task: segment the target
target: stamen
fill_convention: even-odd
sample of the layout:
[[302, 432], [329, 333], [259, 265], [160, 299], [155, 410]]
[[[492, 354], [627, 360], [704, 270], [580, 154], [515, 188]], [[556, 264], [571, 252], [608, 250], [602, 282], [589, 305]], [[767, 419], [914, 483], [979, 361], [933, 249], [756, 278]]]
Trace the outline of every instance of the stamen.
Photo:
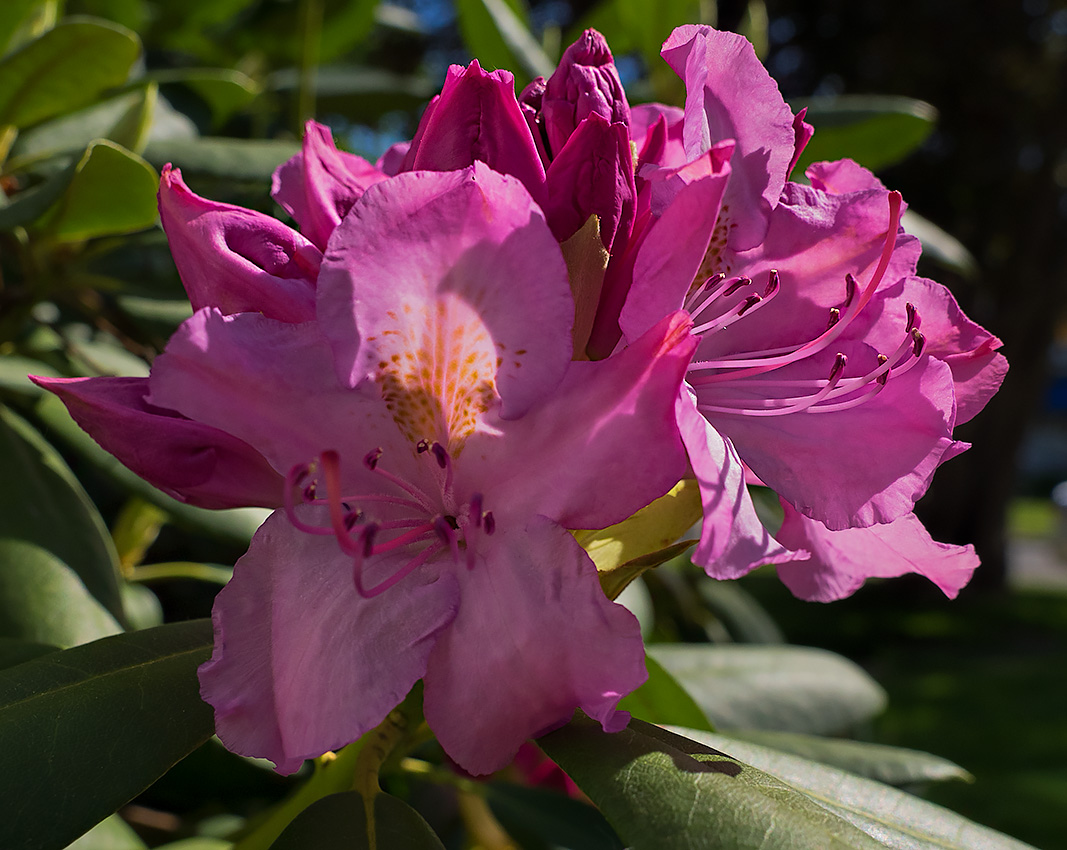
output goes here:
[[383, 449], [379, 447], [374, 449], [366, 454], [363, 461], [365, 466], [371, 471], [375, 470], [379, 461], [383, 454]]
[[445, 548], [444, 544], [437, 543], [425, 548], [391, 576], [371, 588], [366, 588], [363, 584], [363, 558], [357, 558], [353, 566], [353, 579], [357, 592], [363, 598], [367, 599], [372, 598], [388, 590], [412, 572], [429, 561], [434, 556]]
[[456, 564], [459, 564], [461, 559], [458, 543], [458, 539], [453, 528], [444, 517], [438, 517], [434, 520], [433, 527], [437, 534], [448, 546]]
[[481, 493], [476, 493], [471, 496], [469, 507], [469, 514], [475, 528], [480, 528], [482, 525], [482, 513], [483, 497]]
[[[299, 530], [309, 534], [322, 535], [332, 535], [332, 529], [309, 525], [300, 520], [296, 514], [296, 505], [293, 495], [310, 473], [309, 465], [303, 464], [297, 464], [291, 468], [287, 475], [284, 490], [284, 507], [286, 515], [292, 525]], [[312, 488], [310, 484], [301, 494], [306, 496], [307, 491]]]
[[483, 515], [482, 519], [486, 535], [492, 535], [495, 530], [495, 520], [491, 511], [489, 511]]

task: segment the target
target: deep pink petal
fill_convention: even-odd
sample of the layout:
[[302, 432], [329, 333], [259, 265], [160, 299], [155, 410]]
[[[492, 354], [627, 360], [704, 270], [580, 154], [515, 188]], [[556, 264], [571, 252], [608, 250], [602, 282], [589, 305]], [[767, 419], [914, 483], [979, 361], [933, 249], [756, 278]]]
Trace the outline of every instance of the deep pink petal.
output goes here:
[[[684, 112], [680, 107], [651, 103], [632, 106], [630, 127], [631, 137], [639, 153], [639, 163], [644, 164], [653, 164], [665, 167], [679, 167], [686, 164], [690, 159], [686, 156], [683, 135]], [[661, 134], [661, 138], [652, 138]]]
[[553, 157], [559, 156], [570, 137], [584, 120], [594, 113], [609, 123], [619, 123], [628, 127], [630, 119], [630, 109], [612, 55], [604, 37], [596, 30], [586, 29], [578, 39], [565, 50], [556, 70], [547, 81], [542, 99], [541, 115]]
[[376, 168], [388, 176], [395, 176], [400, 171], [411, 145], [411, 141], [403, 141], [392, 144], [375, 164]]
[[304, 237], [269, 216], [236, 206], [209, 201], [191, 192], [181, 179], [180, 171], [169, 166], [163, 168], [159, 193], [159, 210], [176, 266], [194, 309], [213, 306], [224, 313], [259, 312], [281, 321], [300, 322], [313, 318], [315, 283], [321, 261], [321, 251]]
[[226, 432], [184, 417], [174, 411], [149, 404], [146, 399], [149, 382], [147, 378], [106, 377], [90, 378], [34, 378], [34, 382], [58, 395], [78, 423], [94, 440], [136, 474], [180, 501], [206, 508], [218, 509], [245, 506], [275, 507], [282, 502], [283, 480], [260, 454], [248, 444]]
[[[954, 412], [952, 377], [947, 365], [925, 356], [911, 370], [892, 378], [876, 396], [849, 410], [823, 413], [800, 412], [766, 417], [704, 413], [716, 430], [731, 440], [738, 453], [758, 477], [805, 515], [818, 519], [832, 529], [886, 523], [910, 512], [927, 487], [935, 470], [955, 445], [951, 438]], [[857, 347], [844, 347], [850, 361], [861, 362], [864, 353]], [[713, 402], [714, 397], [697, 387], [699, 403]], [[789, 371], [787, 378], [802, 373]]]
[[743, 465], [730, 443], [717, 433], [697, 411], [691, 393], [684, 388], [679, 394], [676, 407], [679, 428], [688, 453], [691, 467], [699, 486], [703, 508], [703, 523], [700, 541], [692, 555], [693, 563], [703, 567], [709, 576], [718, 579], [735, 579], [764, 564], [785, 562], [798, 556], [788, 552], [772, 538], [757, 516], [747, 489]]
[[518, 97], [519, 106], [530, 130], [543, 165], [547, 169], [551, 159], [545, 148], [546, 137], [544, 131], [541, 113], [542, 101], [546, 86], [546, 80], [539, 75], [525, 87]]
[[483, 162], [495, 171], [518, 178], [539, 203], [544, 200], [544, 169], [530, 130], [516, 99], [512, 74], [503, 70], [484, 72], [475, 59], [466, 69], [456, 65], [450, 68], [440, 96], [426, 111], [400, 171], [452, 171], [469, 167], [476, 161]]
[[303, 235], [324, 251], [330, 235], [350, 208], [369, 186], [386, 178], [386, 174], [362, 158], [336, 149], [330, 128], [313, 121], [307, 121], [302, 152], [278, 167], [273, 176], [271, 197], [299, 223]]
[[584, 226], [591, 215], [597, 215], [600, 222], [600, 236], [606, 250], [612, 253], [622, 250], [628, 239], [633, 225], [636, 196], [631, 149], [625, 126], [621, 124], [610, 124], [597, 113], [593, 113], [580, 123], [548, 168], [546, 179], [547, 195], [544, 212], [557, 241], [564, 242]]
[[[557, 385], [567, 368], [572, 348], [573, 301], [562, 254], [539, 209], [518, 181], [479, 164], [460, 172], [403, 174], [371, 188], [334, 234], [320, 278], [320, 320], [333, 346], [340, 376], [352, 383], [372, 371], [393, 385], [400, 406], [412, 401], [411, 415], [429, 430], [415, 437], [439, 439], [438, 417], [447, 419], [449, 434], [478, 409], [484, 411], [498, 391], [506, 418], [518, 416]], [[425, 411], [414, 398], [435, 399]]]
[[778, 575], [795, 595], [806, 600], [826, 602], [850, 596], [869, 578], [886, 578], [916, 573], [930, 579], [950, 598], [954, 598], [970, 579], [979, 562], [972, 546], [957, 546], [935, 542], [913, 513], [908, 513], [891, 523], [831, 532], [820, 523], [800, 515], [788, 503], [782, 502], [786, 517], [777, 537], [783, 545], [810, 552], [810, 560], [780, 565]]
[[456, 619], [441, 635], [429, 659], [424, 696], [425, 716], [447, 754], [468, 772], [481, 776], [508, 765], [523, 741], [563, 725], [579, 707], [613, 733], [627, 724], [629, 715], [616, 709], [617, 701], [646, 680], [643, 645], [636, 618], [603, 595], [593, 564], [568, 532], [543, 518], [531, 517], [524, 528], [501, 528], [480, 547], [474, 568], [457, 572], [462, 600]]
[[427, 566], [405, 580], [403, 591], [364, 600], [354, 589], [351, 559], [341, 553], [334, 539], [297, 532], [281, 512], [275, 512], [257, 532], [247, 554], [237, 563], [232, 581], [217, 596], [213, 611], [216, 644], [211, 659], [199, 668], [201, 696], [215, 708], [216, 731], [227, 748], [239, 754], [271, 759], [281, 773], [293, 773], [303, 761], [351, 742], [382, 721], [424, 673], [433, 645], [456, 612], [458, 600], [454, 579]]
[[795, 115], [793, 124], [795, 136], [795, 143], [793, 155], [787, 170], [787, 177], [791, 175], [808, 143], [814, 135], [814, 127], [804, 120], [807, 112], [807, 107], [804, 107]]
[[574, 361], [558, 391], [521, 419], [501, 424], [505, 440], [479, 436], [468, 445], [463, 458], [462, 480], [468, 490], [484, 490], [489, 508], [522, 517], [540, 513], [569, 528], [598, 529], [621, 521], [674, 486], [685, 472], [685, 457], [674, 414], [674, 401], [692, 349], [688, 320], [680, 313], [667, 317], [635, 343], [605, 361]]
[[705, 26], [689, 25], [677, 28], [663, 45], [662, 56], [685, 82], [687, 91], [685, 109], [684, 142], [688, 160], [694, 159], [717, 142], [732, 138], [738, 143], [731, 163], [732, 174], [726, 198], [731, 223], [730, 246], [737, 250], [751, 248], [759, 242], [766, 231], [766, 219], [782, 191], [796, 145], [793, 114], [745, 37]]

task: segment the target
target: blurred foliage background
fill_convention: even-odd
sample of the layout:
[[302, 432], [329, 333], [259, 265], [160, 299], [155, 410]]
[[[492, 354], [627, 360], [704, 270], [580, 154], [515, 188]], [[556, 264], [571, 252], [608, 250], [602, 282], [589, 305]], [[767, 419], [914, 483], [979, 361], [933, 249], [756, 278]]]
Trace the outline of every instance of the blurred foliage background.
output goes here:
[[[740, 2], [607, 0], [455, 0], [4, 0], [0, 13], [0, 234], [0, 439], [7, 506], [34, 499], [43, 509], [32, 544], [65, 562], [115, 563], [125, 583], [102, 578], [91, 599], [72, 603], [61, 589], [47, 600], [84, 605], [83, 624], [68, 635], [43, 627], [32, 637], [46, 644], [70, 645], [119, 627], [208, 614], [211, 597], [262, 515], [249, 511], [211, 514], [179, 505], [126, 473], [75, 429], [59, 404], [28, 385], [25, 374], [141, 374], [189, 310], [155, 215], [157, 169], [173, 161], [198, 193], [279, 214], [268, 198], [270, 172], [296, 151], [305, 118], [328, 122], [341, 144], [371, 159], [414, 131], [421, 107], [439, 87], [448, 64], [478, 57], [484, 66], [514, 69], [518, 85], [551, 71], [560, 52], [586, 25], [602, 29], [612, 46], [632, 100], [681, 103], [682, 85], [658, 59], [659, 42], [679, 23], [702, 21], [748, 34], [794, 108], [806, 104], [817, 132], [806, 160], [852, 155], [905, 195], [914, 214], [907, 226], [926, 242], [922, 272], [949, 285], [969, 315], [1003, 338], [1011, 370], [1000, 394], [980, 417], [957, 432], [975, 448], [942, 469], [919, 511], [938, 540], [975, 544], [985, 564], [959, 602], [948, 604], [918, 580], [874, 586], [841, 603], [819, 607], [799, 603], [763, 574], [746, 581], [737, 598], [716, 598], [695, 612], [679, 601], [702, 592], [667, 573], [649, 581], [652, 601], [685, 640], [789, 641], [831, 648], [866, 665], [888, 688], [891, 708], [866, 729], [874, 740], [939, 752], [976, 774], [977, 785], [939, 784], [929, 794], [969, 816], [1050, 850], [1066, 848], [1061, 817], [1067, 798], [1067, 576], [1059, 508], [1049, 494], [1067, 475], [1067, 6], [1063, 1], [849, 0]], [[204, 775], [215, 776], [219, 801], [232, 779], [249, 799], [277, 799], [285, 782], [207, 748], [179, 766], [127, 814], [156, 840], [176, 828], [168, 813], [202, 805]], [[72, 525], [97, 523], [97, 510], [110, 529], [97, 552], [58, 552]], [[39, 469], [63, 467], [55, 444], [82, 484], [73, 497]], [[779, 625], [748, 616], [758, 599]], [[5, 601], [7, 624], [28, 602]], [[0, 538], [14, 533], [0, 510]]]

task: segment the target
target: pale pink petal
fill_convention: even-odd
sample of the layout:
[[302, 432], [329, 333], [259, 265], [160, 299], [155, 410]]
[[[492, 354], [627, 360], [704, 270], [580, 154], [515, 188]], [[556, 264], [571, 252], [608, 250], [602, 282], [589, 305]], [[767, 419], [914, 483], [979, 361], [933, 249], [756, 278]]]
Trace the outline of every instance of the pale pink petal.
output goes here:
[[627, 610], [604, 597], [594, 565], [568, 532], [541, 517], [530, 517], [523, 527], [502, 527], [479, 548], [474, 569], [457, 571], [462, 601], [455, 619], [439, 638], [430, 657], [425, 682], [425, 716], [446, 753], [463, 768], [474, 775], [488, 774], [507, 765], [525, 740], [564, 725], [579, 707], [610, 732], [619, 731], [629, 720], [629, 714], [616, 710], [617, 701], [645, 681], [644, 650], [637, 621]]
[[238, 561], [231, 582], [218, 594], [213, 611], [215, 646], [211, 659], [199, 668], [201, 696], [215, 708], [216, 731], [227, 748], [238, 754], [271, 759], [281, 773], [293, 773], [303, 761], [352, 742], [385, 718], [423, 674], [436, 639], [454, 616], [459, 601], [454, 580], [428, 566], [404, 580], [403, 591], [365, 600], [354, 589], [351, 559], [340, 552], [334, 538], [297, 532], [281, 512], [275, 512], [257, 532], [247, 554]]
[[[500, 424], [505, 440], [478, 435], [467, 445], [457, 477], [470, 490], [480, 489], [479, 482], [492, 482], [493, 492], [502, 494], [507, 510], [519, 516], [542, 514], [569, 528], [598, 529], [621, 521], [669, 490], [685, 473], [685, 457], [674, 414], [674, 403], [693, 345], [685, 315], [678, 313], [664, 319], [650, 332], [606, 361], [573, 361], [563, 383], [545, 402], [520, 419]], [[505, 509], [487, 501], [486, 507], [496, 512]]]
[[843, 194], [874, 189], [886, 192], [886, 187], [872, 172], [850, 159], [843, 159], [838, 161], [813, 163], [804, 171], [813, 187], [831, 194]]
[[738, 34], [716, 31], [708, 26], [687, 25], [677, 28], [663, 45], [662, 56], [686, 84], [684, 143], [688, 160], [694, 159], [717, 142], [733, 138], [737, 145], [731, 164], [732, 174], [725, 201], [729, 207], [734, 227], [729, 237], [731, 247], [737, 250], [750, 248], [759, 243], [766, 231], [766, 218], [776, 203], [784, 185], [796, 145], [793, 114], [748, 41]]
[[703, 508], [703, 522], [700, 542], [691, 555], [693, 563], [703, 567], [709, 576], [718, 579], [735, 579], [764, 564], [779, 563], [795, 558], [798, 554], [788, 552], [774, 540], [758, 518], [747, 489], [743, 465], [730, 443], [717, 433], [697, 411], [693, 397], [686, 388], [679, 393], [676, 409], [679, 426], [700, 491]]
[[[370, 371], [386, 377], [405, 398], [431, 396], [441, 408], [426, 415], [435, 420], [444, 415], [450, 428], [492, 401], [494, 382], [507, 418], [518, 416], [557, 385], [566, 369], [572, 353], [573, 300], [562, 255], [540, 211], [519, 181], [477, 165], [457, 172], [403, 174], [372, 187], [336, 231], [319, 281], [319, 318], [334, 350], [340, 376], [351, 384]], [[438, 427], [417, 436], [440, 440]]]
[[147, 378], [106, 377], [90, 378], [33, 378], [34, 382], [60, 397], [77, 423], [99, 444], [135, 473], [177, 500], [205, 508], [219, 509], [246, 506], [274, 507], [282, 503], [283, 480], [255, 449], [229, 433], [186, 418], [172, 410], [153, 406], [147, 400], [149, 382]]
[[428, 170], [449, 171], [466, 168], [479, 160], [497, 172], [517, 177], [538, 202], [544, 201], [544, 168], [529, 127], [516, 99], [512, 73], [502, 70], [484, 72], [476, 59], [466, 68], [454, 65], [450, 68], [440, 96], [426, 111], [400, 171]]
[[324, 251], [330, 235], [347, 212], [369, 186], [386, 178], [386, 174], [360, 157], [337, 149], [329, 128], [314, 121], [307, 121], [302, 152], [281, 165], [273, 174], [271, 197], [299, 223], [302, 234]]
[[784, 502], [785, 519], [777, 537], [783, 545], [810, 552], [810, 560], [780, 565], [778, 575], [795, 595], [806, 600], [826, 602], [850, 596], [869, 578], [888, 578], [913, 573], [925, 576], [940, 588], [949, 598], [954, 598], [970, 579], [979, 562], [972, 546], [958, 546], [935, 542], [914, 514], [909, 513], [890, 523], [831, 532], [820, 523], [802, 516]]
[[163, 168], [159, 193], [159, 210], [177, 268], [194, 309], [213, 306], [224, 313], [257, 312], [288, 323], [306, 321], [314, 316], [315, 283], [321, 261], [320, 250], [302, 236], [269, 216], [250, 210], [205, 199], [191, 192], [182, 180], [180, 172], [168, 165]]

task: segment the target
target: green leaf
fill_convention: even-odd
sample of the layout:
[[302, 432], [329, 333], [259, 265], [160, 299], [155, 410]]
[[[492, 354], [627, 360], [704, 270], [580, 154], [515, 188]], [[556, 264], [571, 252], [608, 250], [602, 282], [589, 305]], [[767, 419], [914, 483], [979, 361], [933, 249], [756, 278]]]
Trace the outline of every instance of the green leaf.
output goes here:
[[101, 822], [68, 846], [65, 850], [147, 850], [147, 846], [130, 826], [117, 815], [112, 815]]
[[51, 117], [80, 108], [94, 101], [103, 91], [123, 84], [141, 50], [140, 41], [132, 31], [106, 21], [86, 18], [70, 18], [0, 61], [0, 125], [30, 126]]
[[269, 140], [244, 140], [210, 137], [200, 137], [193, 139], [152, 140], [145, 149], [145, 158], [158, 168], [169, 161], [182, 169], [186, 176], [205, 175], [235, 180], [269, 183], [275, 167], [301, 151], [299, 143]]
[[797, 791], [773, 777], [706, 746], [637, 720], [620, 733], [606, 734], [596, 722], [580, 714], [566, 726], [538, 740], [539, 745], [557, 762], [602, 811], [627, 845], [635, 850], [695, 850], [701, 848], [728, 850], [884, 850], [883, 846]]
[[461, 34], [468, 50], [487, 68], [503, 68], [513, 71], [520, 82], [540, 75], [549, 78], [555, 69], [555, 63], [546, 54], [528, 28], [528, 17], [523, 0], [457, 0], [456, 7]]
[[75, 175], [53, 213], [45, 220], [44, 227], [52, 238], [61, 241], [78, 241], [100, 236], [125, 234], [152, 227], [158, 216], [156, 198], [159, 176], [145, 160], [110, 141], [102, 139], [90, 144], [77, 166]]
[[725, 626], [731, 638], [741, 643], [768, 644], [783, 644], [784, 637], [776, 622], [763, 608], [754, 597], [735, 581], [718, 581], [705, 576], [698, 581], [697, 591], [707, 607]]
[[0, 207], [0, 231], [6, 231], [21, 226], [27, 226], [41, 217], [56, 204], [66, 191], [74, 177], [78, 164], [78, 160], [73, 160], [69, 164], [50, 175], [40, 183], [16, 194], [8, 205]]
[[932, 781], [960, 780], [973, 781], [971, 774], [953, 762], [939, 756], [920, 751], [864, 742], [781, 732], [748, 730], [730, 733], [727, 737], [795, 755], [890, 785], [901, 786]]
[[23, 28], [27, 26], [35, 15], [39, 15], [42, 9], [46, 4], [46, 0], [5, 0], [0, 6], [0, 55], [4, 54], [12, 45], [13, 41]]
[[[0, 538], [7, 539], [9, 547], [14, 541], [24, 541], [53, 554], [48, 568], [57, 594], [63, 586], [76, 595], [75, 585], [79, 584], [121, 623], [123, 618], [118, 559], [109, 534], [95, 507], [59, 454], [35, 430], [9, 410], [0, 408], [0, 465], [9, 484], [0, 490]], [[11, 567], [32, 582], [31, 566]], [[12, 574], [5, 579], [13, 591], [15, 579]], [[26, 556], [43, 563], [42, 558], [25, 551]], [[69, 576], [64, 572], [67, 567], [74, 573]], [[89, 639], [101, 636], [93, 633]], [[63, 616], [58, 610], [54, 616]]]
[[794, 107], [808, 106], [806, 120], [815, 127], [816, 132], [804, 151], [797, 166], [798, 174], [813, 162], [850, 158], [874, 172], [901, 161], [918, 148], [932, 132], [938, 116], [935, 108], [926, 102], [898, 96], [848, 95], [796, 103]]
[[16, 355], [0, 356], [0, 390], [27, 397], [36, 397], [46, 392], [30, 381], [27, 376], [31, 374], [41, 376], [53, 377], [58, 376], [57, 371], [47, 364], [32, 358]]
[[76, 574], [50, 551], [24, 540], [0, 537], [0, 622], [0, 636], [18, 638], [63, 646], [74, 646], [121, 632], [122, 628], [116, 620], [88, 591]]
[[566, 848], [570, 850], [624, 850], [622, 842], [601, 813], [586, 803], [557, 792], [500, 782], [491, 782], [486, 785], [486, 799], [493, 813], [507, 832], [524, 848]]
[[364, 799], [357, 791], [347, 791], [323, 797], [299, 814], [271, 846], [271, 850], [377, 850], [388, 848], [403, 848], [407, 850], [444, 850], [444, 846], [418, 813], [398, 798], [382, 793], [374, 796], [374, 819], [375, 841], [369, 838]]
[[[718, 735], [693, 731], [690, 735], [694, 740], [727, 753], [788, 783], [806, 794], [821, 806], [874, 837], [884, 846], [912, 850], [1035, 850], [1030, 846], [972, 822], [946, 809], [886, 785], [792, 755]], [[678, 730], [689, 736], [688, 730]]]
[[0, 672], [0, 747], [5, 767], [0, 777], [0, 814], [6, 845], [27, 850], [52, 850], [66, 845], [148, 787], [167, 770], [210, 737], [213, 727], [211, 709], [199, 699], [195, 668], [210, 656], [211, 624], [205, 619], [120, 635], [38, 658]]
[[843, 657], [823, 650], [788, 646], [777, 647], [689, 644], [660, 644], [648, 646], [648, 652], [676, 678], [718, 729], [754, 728], [817, 734], [833, 734], [848, 730], [882, 711], [886, 701], [884, 691], [861, 668]]
[[222, 839], [209, 837], [195, 837], [161, 845], [155, 850], [231, 850], [234, 845], [230, 842]]
[[[620, 701], [619, 708], [628, 711], [635, 717], [654, 724], [684, 726], [709, 731], [713, 729], [704, 713], [682, 686], [650, 655], [646, 655], [646, 665], [649, 677], [645, 683]], [[689, 717], [685, 723], [670, 718]]]
[[260, 94], [261, 88], [253, 79], [238, 71], [222, 69], [176, 69], [163, 71], [155, 71], [150, 74], [150, 78], [160, 84], [181, 84], [187, 87], [203, 100], [210, 110], [215, 127], [219, 127], [237, 112], [249, 105]]
[[0, 669], [14, 666], [57, 650], [58, 646], [20, 639], [0, 637]]
[[927, 219], [908, 209], [902, 215], [901, 224], [907, 233], [921, 240], [924, 257], [956, 272], [966, 278], [975, 278], [980, 270], [977, 261], [968, 249], [954, 237]]
[[36, 415], [48, 428], [51, 434], [92, 464], [130, 493], [138, 495], [164, 509], [177, 525], [209, 535], [219, 540], [239, 546], [246, 546], [256, 530], [270, 512], [260, 508], [242, 508], [215, 511], [199, 508], [181, 503], [151, 485], [126, 468], [115, 458], [104, 450], [74, 422], [61, 401], [50, 392], [41, 397], [35, 408]]
[[137, 584], [125, 584], [122, 588], [126, 617], [130, 630], [138, 630], [162, 625], [164, 618], [161, 604], [155, 593], [145, 586]]

